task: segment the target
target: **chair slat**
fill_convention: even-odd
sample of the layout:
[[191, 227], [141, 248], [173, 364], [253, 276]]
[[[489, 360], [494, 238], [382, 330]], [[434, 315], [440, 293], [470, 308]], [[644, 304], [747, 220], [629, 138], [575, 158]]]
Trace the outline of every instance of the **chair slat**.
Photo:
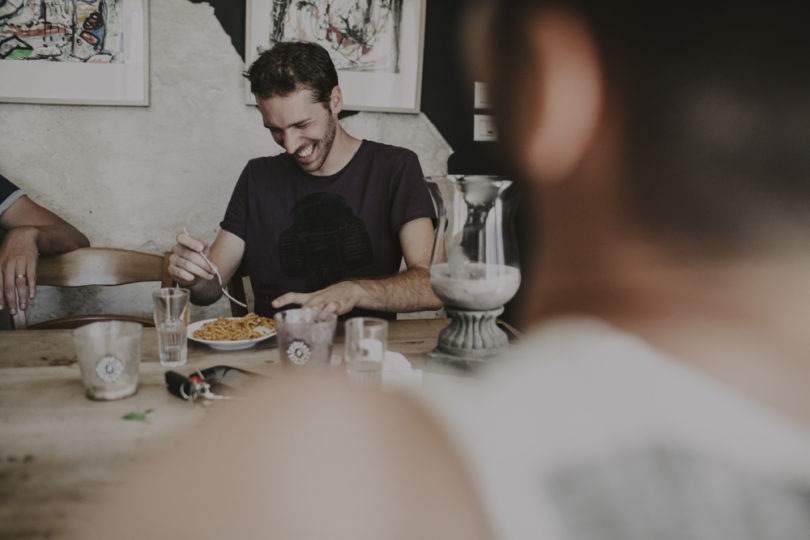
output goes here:
[[[151, 281], [159, 282], [164, 287], [171, 286], [172, 280], [168, 273], [169, 252], [162, 255], [112, 248], [91, 248], [79, 249], [59, 255], [40, 257], [37, 268], [37, 284], [61, 287], [112, 286]], [[125, 314], [82, 314], [45, 321], [32, 325], [26, 325], [24, 310], [13, 321], [14, 329], [27, 329], [75, 328], [91, 322], [103, 320], [123, 320], [134, 321], [149, 326], [153, 325], [151, 319]]]
[[126, 250], [106, 248], [83, 248], [56, 256], [40, 258], [37, 270], [37, 283], [43, 285], [73, 287], [95, 285], [118, 285], [146, 281], [164, 281], [164, 258], [158, 255]]

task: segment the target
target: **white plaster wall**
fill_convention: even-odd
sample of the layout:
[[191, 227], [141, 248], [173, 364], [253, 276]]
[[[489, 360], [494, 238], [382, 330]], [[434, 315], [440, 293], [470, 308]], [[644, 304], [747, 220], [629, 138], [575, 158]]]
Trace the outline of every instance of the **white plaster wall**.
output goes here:
[[[0, 103], [0, 172], [22, 187], [34, 200], [60, 214], [86, 234], [94, 246], [109, 246], [159, 253], [171, 249], [175, 234], [185, 226], [194, 235], [213, 241], [236, 179], [248, 159], [281, 151], [262, 126], [257, 108], [245, 105], [243, 63], [208, 4], [194, 4], [186, 0], [150, 0], [151, 98], [149, 107], [114, 107], [18, 104]], [[445, 173], [451, 149], [427, 118], [420, 114], [360, 113], [342, 120], [345, 128], [355, 136], [403, 146], [416, 151], [426, 175]], [[79, 311], [132, 311], [148, 316], [150, 312], [149, 286], [134, 285], [113, 291], [96, 289], [73, 295], [41, 288], [29, 311], [30, 322]], [[213, 306], [192, 310], [192, 319], [229, 313], [227, 303], [222, 299]]]

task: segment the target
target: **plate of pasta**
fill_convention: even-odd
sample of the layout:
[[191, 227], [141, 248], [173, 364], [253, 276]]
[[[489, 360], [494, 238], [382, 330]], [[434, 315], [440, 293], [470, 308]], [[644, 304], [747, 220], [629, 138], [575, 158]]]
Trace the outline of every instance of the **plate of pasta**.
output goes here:
[[219, 317], [190, 323], [187, 328], [187, 334], [189, 339], [209, 346], [214, 349], [225, 350], [239, 350], [249, 348], [276, 335], [275, 323], [273, 319], [260, 316], [254, 313], [250, 313], [243, 317]]

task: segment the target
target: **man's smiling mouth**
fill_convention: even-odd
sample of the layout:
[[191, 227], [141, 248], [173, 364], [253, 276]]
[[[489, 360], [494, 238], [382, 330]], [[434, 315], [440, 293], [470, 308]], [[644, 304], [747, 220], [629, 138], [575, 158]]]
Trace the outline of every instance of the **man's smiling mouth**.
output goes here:
[[300, 158], [305, 159], [311, 156], [314, 150], [314, 144], [311, 144], [299, 150], [295, 153], [296, 157]]

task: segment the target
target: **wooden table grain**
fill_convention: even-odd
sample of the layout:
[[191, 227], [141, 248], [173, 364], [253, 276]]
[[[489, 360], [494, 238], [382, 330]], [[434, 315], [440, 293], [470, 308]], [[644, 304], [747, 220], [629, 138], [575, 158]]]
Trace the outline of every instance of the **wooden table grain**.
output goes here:
[[[138, 391], [133, 396], [115, 401], [92, 401], [84, 396], [71, 330], [0, 331], [0, 538], [52, 538], [65, 536], [76, 516], [88, 511], [88, 499], [98, 488], [125, 482], [117, 472], [122, 465], [137, 459], [156, 459], [148, 450], [171, 444], [202, 422], [213, 409], [229, 405], [222, 401], [209, 404], [185, 402], [169, 394], [164, 385], [164, 369], [158, 362], [156, 330], [147, 328], [143, 332], [141, 366]], [[217, 351], [190, 341], [187, 366], [174, 369], [183, 374], [221, 364], [234, 366], [271, 376], [280, 373], [279, 352], [273, 338], [251, 349], [240, 351]], [[389, 349], [401, 353], [418, 369], [424, 367], [426, 353], [436, 345], [438, 333], [449, 321], [442, 319], [392, 320], [389, 330]], [[152, 409], [147, 421], [123, 420], [122, 416], [132, 412], [143, 412]], [[332, 354], [342, 356], [342, 336], [339, 331]]]

